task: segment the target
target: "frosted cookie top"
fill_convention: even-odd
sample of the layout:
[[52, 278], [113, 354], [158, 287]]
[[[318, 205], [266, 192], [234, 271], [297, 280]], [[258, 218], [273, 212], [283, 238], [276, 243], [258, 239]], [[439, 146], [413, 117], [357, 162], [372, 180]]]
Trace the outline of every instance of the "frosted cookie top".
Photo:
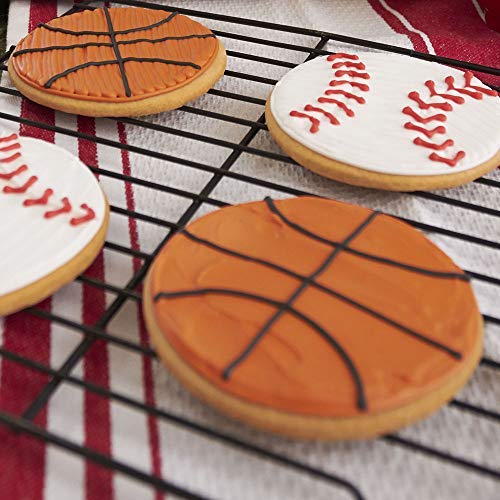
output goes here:
[[420, 176], [458, 173], [475, 167], [494, 157], [500, 147], [500, 101], [495, 91], [487, 87], [471, 74], [442, 65], [393, 54], [365, 53], [356, 55], [339, 53], [326, 57], [319, 57], [300, 65], [285, 75], [275, 88], [270, 99], [271, 112], [281, 129], [291, 137], [308, 148], [329, 158], [370, 171], [394, 175], [416, 175]]
[[75, 157], [58, 146], [37, 139], [22, 137], [0, 130], [0, 213], [9, 215], [0, 217], [0, 296], [19, 290], [45, 277], [66, 264], [84, 249], [92, 241], [104, 224], [107, 212], [105, 197], [96, 179], [84, 164]]
[[219, 46], [214, 34], [199, 23], [178, 13], [144, 8], [110, 8], [104, 7], [57, 18], [39, 26], [19, 43], [12, 57], [12, 64], [17, 74], [25, 83], [38, 90], [57, 95], [81, 100], [107, 102], [120, 102], [138, 100], [166, 93], [181, 87], [193, 81], [210, 66], [217, 54]]
[[403, 222], [362, 207], [320, 198], [304, 197], [277, 201], [271, 199], [222, 208], [202, 217], [177, 233], [157, 256], [151, 269], [147, 294], [152, 297], [154, 318], [165, 339], [186, 364], [220, 390], [246, 402], [288, 413], [330, 418], [377, 414], [402, 407], [427, 395], [468, 366], [481, 339], [480, 317], [468, 278], [456, 264], [421, 233]]

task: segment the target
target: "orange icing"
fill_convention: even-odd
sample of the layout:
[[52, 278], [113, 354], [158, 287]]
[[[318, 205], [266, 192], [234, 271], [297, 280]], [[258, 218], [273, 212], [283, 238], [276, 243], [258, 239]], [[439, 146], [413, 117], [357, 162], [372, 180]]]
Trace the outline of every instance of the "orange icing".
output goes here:
[[[223, 378], [224, 369], [240, 354], [277, 310], [275, 306], [239, 297], [210, 294], [193, 297], [159, 298], [153, 303], [156, 320], [169, 343], [190, 366], [220, 389], [248, 402], [294, 413], [329, 417], [371, 414], [399, 407], [431, 391], [460, 369], [477, 342], [479, 314], [473, 293], [461, 270], [440, 250], [422, 234], [408, 225], [391, 217], [379, 214], [348, 245], [353, 249], [438, 272], [457, 273], [458, 277], [445, 278], [430, 276], [366, 259], [342, 250], [316, 281], [349, 297], [461, 354], [461, 360], [309, 285], [292, 305], [296, 310], [312, 319], [336, 339], [355, 364], [363, 384], [367, 406], [366, 410], [359, 409], [353, 377], [339, 355], [322, 337], [292, 314], [285, 312], [245, 359], [233, 371], [228, 379]], [[257, 263], [224, 254], [177, 233], [159, 255], [154, 264], [151, 277], [151, 296], [164, 292], [220, 288], [238, 290], [285, 303], [300, 285], [299, 280]], [[289, 227], [261, 201], [222, 209], [201, 218], [187, 227], [190, 233], [223, 247], [277, 264], [302, 275], [311, 275], [332, 252], [332, 246], [311, 239]], [[371, 211], [361, 207], [323, 199], [306, 197], [274, 202], [276, 207], [290, 220], [325, 238], [338, 242], [343, 240], [370, 215]]]
[[[122, 59], [137, 57], [189, 62], [201, 67], [181, 66], [156, 62], [145, 62], [129, 61], [123, 63], [132, 96], [127, 97], [119, 65], [93, 66], [78, 70], [53, 82], [49, 88], [44, 87], [50, 78], [78, 65], [90, 62], [117, 60], [112, 46], [92, 46], [62, 50], [58, 49], [42, 52], [23, 53], [12, 58], [15, 71], [22, 80], [34, 88], [65, 97], [104, 102], [115, 102], [137, 100], [168, 92], [191, 82], [209, 66], [217, 54], [218, 41], [213, 37], [162, 41], [157, 43], [141, 42], [118, 45]], [[37, 48], [92, 43], [111, 43], [110, 36], [86, 34], [78, 35], [55, 32], [40, 25], [17, 45], [16, 51]], [[197, 22], [177, 13], [169, 22], [154, 28], [126, 34], [116, 34], [116, 42], [138, 39], [160, 39], [166, 37], [183, 37], [193, 35], [211, 35], [211, 31]], [[168, 17], [171, 13], [159, 10], [140, 8], [110, 8], [109, 13], [115, 32], [151, 25]], [[55, 19], [49, 22], [49, 26], [74, 31], [89, 31], [108, 32], [108, 26], [104, 9], [94, 9]]]

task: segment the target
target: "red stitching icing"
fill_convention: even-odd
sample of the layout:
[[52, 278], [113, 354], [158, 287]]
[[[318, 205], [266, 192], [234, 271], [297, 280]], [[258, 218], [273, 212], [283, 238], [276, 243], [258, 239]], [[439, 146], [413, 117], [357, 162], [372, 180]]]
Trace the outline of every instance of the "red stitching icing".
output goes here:
[[296, 111], [291, 111], [289, 115], [293, 117], [304, 118], [308, 118], [311, 123], [310, 133], [317, 133], [319, 130], [320, 121], [317, 119], [309, 115]]
[[335, 69], [343, 67], [350, 68], [355, 68], [360, 70], [364, 70], [366, 69], [365, 65], [361, 62], [355, 63], [347, 61], [343, 61], [345, 62], [339, 62], [335, 63], [332, 65], [332, 69]]
[[7, 142], [18, 139], [18, 135], [14, 133], [10, 135], [5, 137], [0, 138], [0, 142]]
[[71, 204], [68, 198], [64, 196], [61, 200], [61, 201], [63, 205], [61, 208], [54, 210], [45, 212], [44, 217], [44, 218], [49, 219], [57, 216], [62, 214], [71, 212], [72, 208]]
[[18, 152], [6, 158], [0, 158], [0, 162], [3, 163], [10, 163], [21, 157], [21, 154]]
[[335, 53], [337, 54], [332, 54], [327, 57], [327, 61], [331, 62], [332, 61], [336, 59], [341, 58], [353, 60], [359, 60], [359, 58], [357, 55], [344, 53]]
[[473, 89], [490, 96], [498, 96], [498, 92], [492, 89], [481, 87], [471, 85], [472, 78], [475, 77], [473, 73], [469, 71], [464, 72], [465, 83], [465, 87]]
[[423, 101], [420, 97], [419, 93], [415, 91], [408, 93], [409, 98], [417, 103], [420, 109], [424, 109], [426, 110], [432, 108], [440, 109], [446, 111], [450, 111], [453, 109], [451, 104], [445, 102], [441, 103], [427, 103]]
[[[6, 194], [24, 194], [38, 181], [38, 177], [32, 175], [20, 186], [4, 186], [2, 192]], [[48, 205], [49, 201], [53, 194], [53, 190], [49, 188], [44, 191], [43, 195], [37, 198], [28, 198], [24, 199], [22, 205], [28, 207], [39, 205]], [[72, 226], [77, 226], [95, 218], [95, 214], [94, 210], [84, 203], [80, 207], [85, 212], [83, 216], [73, 218], [69, 221]], [[45, 212], [44, 217], [51, 218], [61, 214], [71, 212], [72, 209], [70, 201], [66, 197], [61, 200], [63, 205], [59, 208], [55, 210]], [[28, 166], [24, 164], [9, 172], [5, 173], [0, 173], [0, 180], [9, 181], [29, 170]], [[10, 163], [23, 156], [20, 151], [7, 158], [0, 159], [0, 163]], [[22, 148], [18, 142], [7, 146], [0, 147], [0, 153]], [[5, 137], [0, 137], [0, 144], [15, 140], [19, 137], [15, 133]]]
[[49, 188], [45, 190], [43, 195], [39, 198], [33, 199], [28, 199], [24, 200], [23, 205], [29, 207], [27, 206], [40, 205], [47, 205], [49, 200], [53, 193], [53, 190]]
[[325, 95], [336, 95], [336, 94], [345, 96], [349, 99], [353, 99], [357, 101], [358, 103], [363, 104], [366, 102], [364, 98], [351, 93], [341, 89], [329, 89], [325, 91]]
[[431, 96], [437, 96], [450, 100], [455, 103], [458, 104], [463, 104], [465, 101], [463, 97], [446, 94], [438, 93], [435, 88], [435, 82], [431, 80], [429, 80], [425, 82], [426, 87], [429, 89]]
[[417, 122], [425, 124], [430, 122], [433, 121], [438, 121], [445, 122], [447, 119], [445, 115], [443, 114], [438, 114], [427, 117], [423, 117], [419, 115], [411, 108], [407, 106], [403, 109], [403, 113], [410, 116], [416, 120]]
[[83, 204], [79, 207], [86, 212], [84, 216], [72, 218], [69, 223], [73, 226], [77, 226], [83, 223], [91, 220], [95, 218], [95, 213], [87, 204]]
[[[318, 103], [333, 104], [342, 109], [348, 117], [353, 117], [356, 113], [345, 103], [336, 99], [321, 96], [316, 99]], [[340, 123], [337, 117], [323, 108], [315, 106], [311, 104], [306, 104], [303, 110], [313, 113], [320, 113], [328, 119], [332, 125], [339, 125]], [[307, 118], [311, 123], [310, 133], [316, 133], [319, 131], [321, 123], [320, 120], [310, 115], [296, 110], [290, 111], [290, 117]], [[341, 95], [347, 98], [354, 100], [360, 104], [365, 104], [366, 100], [362, 97], [342, 89], [326, 89], [324, 95]], [[329, 86], [333, 87], [348, 84], [365, 92], [369, 90], [369, 85], [363, 84], [346, 80], [333, 80], [329, 82]], [[343, 66], [346, 67], [356, 67], [360, 69], [365, 69], [365, 65], [362, 62], [356, 63], [345, 61], [341, 61], [332, 65], [333, 69]], [[346, 75], [354, 77], [360, 77], [366, 79], [371, 77], [366, 73], [359, 73], [355, 71], [336, 71], [334, 76], [339, 76]], [[358, 56], [340, 53], [331, 55], [326, 60], [330, 62], [339, 58], [358, 60]]]
[[0, 147], [0, 152], [7, 152], [15, 149], [19, 149], [20, 148], [20, 144], [19, 143], [15, 143], [8, 146], [2, 147]]
[[0, 173], [0, 179], [6, 180], [10, 180], [16, 176], [28, 170], [28, 168], [26, 165], [22, 165], [13, 171], [9, 173]]
[[312, 106], [313, 105], [306, 105], [304, 108], [305, 111], [316, 112], [322, 113], [322, 114], [328, 118], [333, 125], [336, 125], [341, 124], [340, 123], [336, 117], [332, 114], [321, 108]]
[[[449, 76], [444, 79], [447, 86], [448, 90], [452, 90], [477, 100], [481, 100], [484, 94], [497, 97], [498, 93], [492, 89], [471, 85], [473, 76], [473, 72], [467, 71], [464, 74], [465, 83], [463, 88], [458, 88], [453, 85], [455, 81], [453, 76]], [[429, 91], [431, 97], [439, 97], [450, 100], [457, 104], [462, 104], [466, 101], [463, 97], [449, 94], [437, 93], [435, 81], [427, 80], [425, 84]], [[465, 151], [458, 151], [453, 158], [442, 157], [436, 153], [430, 153], [429, 160], [445, 163], [452, 167], [456, 166], [457, 163], [466, 156]], [[418, 92], [409, 92], [408, 97], [416, 102], [421, 109], [428, 109], [434, 107], [440, 108], [446, 111], [452, 111], [453, 107], [448, 103], [449, 108], [447, 108], [441, 103], [426, 103], [421, 100]], [[427, 123], [433, 120], [446, 121], [447, 117], [441, 114], [425, 118], [420, 116], [411, 107], [405, 107], [402, 112], [410, 116], [420, 123]], [[436, 150], [442, 150], [454, 145], [453, 139], [448, 139], [439, 145], [428, 142], [418, 137], [413, 140], [414, 144]], [[437, 127], [432, 130], [425, 129], [410, 122], [404, 123], [404, 128], [421, 132], [429, 138], [438, 133], [446, 133], [445, 127]]]
[[413, 143], [416, 145], [436, 150], [443, 150], [449, 147], [454, 145], [454, 140], [450, 139], [445, 140], [442, 144], [439, 144], [431, 143], [422, 139], [418, 137], [414, 139]]
[[370, 79], [370, 75], [367, 73], [360, 73], [356, 71], [348, 70], [338, 70], [335, 72], [335, 76], [338, 77], [347, 76], [360, 78], [365, 79]]
[[436, 153], [431, 153], [428, 158], [434, 161], [442, 162], [447, 164], [450, 166], [456, 166], [457, 163], [467, 155], [464, 151], [460, 151], [458, 152], [457, 152], [454, 158], [446, 158], [441, 156]]
[[353, 82], [346, 80], [333, 80], [328, 84], [333, 87], [348, 84], [354, 87], [358, 88], [362, 91], [366, 92], [370, 90], [369, 86], [365, 84], [357, 82]]
[[417, 131], [422, 133], [427, 136], [425, 137], [431, 138], [436, 134], [442, 134], [446, 132], [446, 128], [442, 126], [438, 126], [431, 130], [428, 130], [422, 127], [416, 125], [410, 122], [406, 122], [404, 126], [407, 129]]
[[480, 100], [483, 98], [483, 94], [480, 92], [465, 89], [461, 88], [456, 88], [454, 85], [454, 78], [453, 76], [449, 76], [445, 78], [445, 82], [448, 86], [448, 90], [452, 90], [469, 96], [475, 99]]
[[20, 194], [24, 193], [32, 186], [38, 181], [38, 177], [34, 176], [31, 176], [24, 184], [18, 187], [6, 186], [2, 189], [5, 194]]
[[323, 103], [334, 104], [341, 108], [346, 114], [346, 115], [350, 117], [354, 117], [355, 115], [354, 111], [348, 107], [345, 103], [342, 102], [332, 98], [321, 97], [317, 99], [318, 102]]

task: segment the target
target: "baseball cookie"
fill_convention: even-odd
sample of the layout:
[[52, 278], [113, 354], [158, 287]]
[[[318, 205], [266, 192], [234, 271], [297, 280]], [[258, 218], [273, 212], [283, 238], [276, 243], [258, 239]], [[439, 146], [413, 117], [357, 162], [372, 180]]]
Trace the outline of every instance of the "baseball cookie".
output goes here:
[[103, 193], [95, 178], [79, 160], [64, 150], [54, 145], [32, 138], [19, 137], [15, 134], [8, 135], [0, 131], [0, 211], [3, 215], [0, 220], [0, 316], [6, 315], [36, 303], [52, 294], [59, 288], [73, 279], [90, 265], [103, 245], [109, 218], [109, 209]]
[[15, 85], [25, 96], [39, 103], [58, 110], [90, 116], [134, 116], [150, 114], [177, 108], [207, 92], [224, 73], [226, 62], [225, 49], [210, 30], [187, 17], [174, 12], [141, 8], [110, 8], [104, 7], [58, 18], [41, 25], [19, 42], [9, 62], [9, 73]]
[[482, 320], [467, 276], [441, 251], [417, 230], [391, 217], [360, 207], [324, 199], [307, 197], [274, 202], [270, 199], [221, 209], [197, 220], [172, 238], [153, 263], [144, 291], [144, 308], [148, 328], [160, 358], [192, 392], [226, 414], [260, 428], [295, 437], [321, 439], [349, 439], [370, 437], [402, 427], [435, 411], [463, 386], [479, 361], [482, 345]]
[[266, 115], [269, 130], [281, 147], [300, 164], [324, 176], [354, 185], [392, 190], [405, 191], [451, 187], [468, 182], [497, 167], [500, 161], [500, 101], [495, 91], [485, 86], [469, 72], [464, 72], [445, 66], [398, 55], [375, 53], [349, 54], [340, 53], [325, 57], [319, 57], [296, 67], [278, 83], [267, 102]]

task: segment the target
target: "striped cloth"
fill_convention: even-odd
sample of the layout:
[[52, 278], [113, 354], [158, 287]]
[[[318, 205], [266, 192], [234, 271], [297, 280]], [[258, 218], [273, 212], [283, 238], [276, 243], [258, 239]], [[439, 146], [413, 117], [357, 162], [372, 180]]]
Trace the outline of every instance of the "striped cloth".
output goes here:
[[[171, 425], [64, 382], [36, 416], [35, 423], [59, 435], [208, 497], [248, 499], [342, 499], [351, 497], [347, 491]], [[299, 443], [253, 431], [222, 417], [191, 397], [155, 360], [115, 344], [98, 339], [71, 372], [75, 376], [149, 404], [156, 405], [345, 478], [357, 485], [368, 499], [438, 499], [498, 499], [498, 486], [490, 475], [481, 475], [384, 440], [341, 444]], [[299, 0], [284, 2], [269, 0], [183, 0], [179, 6], [335, 32], [496, 67], [500, 67], [499, 35], [487, 28], [470, 0]], [[145, 485], [42, 442], [0, 427], [0, 498], [61, 500], [158, 499], [165, 497]], [[500, 234], [500, 219], [409, 195], [359, 189], [324, 180], [296, 166], [267, 161], [251, 155], [241, 155], [233, 170], [281, 183], [491, 240]], [[221, 165], [230, 152], [223, 148], [117, 122], [66, 115], [1, 92], [0, 110], [91, 135], [128, 143], [215, 166]], [[89, 165], [198, 193], [211, 178], [207, 173], [38, 128], [1, 120], [0, 126], [63, 146]], [[499, 468], [500, 449], [490, 445], [500, 440], [500, 427], [487, 419], [447, 407], [429, 419], [400, 433], [406, 438], [492, 468]], [[0, 342], [3, 348], [58, 370], [86, 336], [78, 330], [26, 312], [0, 319]], [[175, 222], [190, 207], [190, 200], [100, 175], [100, 181], [113, 206]], [[93, 286], [88, 281], [75, 281], [38, 306], [42, 311], [92, 327], [117, 296]], [[0, 356], [0, 411], [22, 416], [50, 378]], [[10, 7], [7, 44], [15, 44], [24, 34], [68, 9], [69, 2], [53, 0], [15, 0]], [[113, 212], [108, 241], [139, 252], [151, 252], [165, 235], [165, 227]], [[500, 276], [499, 250], [432, 234], [433, 240], [465, 268], [492, 276]], [[150, 122], [209, 135], [236, 143], [245, 136], [247, 128], [179, 111], [146, 118]], [[141, 259], [106, 248], [84, 275], [122, 287], [143, 264]], [[149, 345], [138, 303], [127, 299], [111, 322], [98, 325], [121, 340]], [[462, 400], [500, 412], [499, 374], [482, 367], [460, 396]], [[210, 193], [213, 198], [233, 203], [282, 194], [226, 178]], [[262, 114], [261, 105], [206, 95], [193, 105], [253, 120]], [[500, 210], [496, 189], [475, 184], [441, 193], [452, 198]], [[305, 54], [226, 38], [224, 42], [233, 50], [299, 63]], [[261, 83], [227, 77], [216, 85], [219, 89], [265, 99], [271, 87]], [[286, 72], [285, 68], [230, 57], [229, 69], [277, 79]], [[498, 314], [498, 287], [480, 282], [474, 285], [483, 314]], [[500, 361], [500, 327], [487, 325], [486, 356]], [[210, 20], [209, 27], [254, 36], [270, 37], [269, 31]], [[313, 47], [318, 40], [296, 34], [275, 32], [278, 41]], [[260, 132], [251, 146], [279, 152], [267, 133]], [[488, 83], [500, 84], [499, 77], [477, 75]], [[331, 42], [328, 50], [345, 49], [347, 45]], [[203, 205], [197, 216], [215, 207]], [[488, 176], [500, 181], [498, 170]], [[1, 84], [12, 86], [6, 74]]]

